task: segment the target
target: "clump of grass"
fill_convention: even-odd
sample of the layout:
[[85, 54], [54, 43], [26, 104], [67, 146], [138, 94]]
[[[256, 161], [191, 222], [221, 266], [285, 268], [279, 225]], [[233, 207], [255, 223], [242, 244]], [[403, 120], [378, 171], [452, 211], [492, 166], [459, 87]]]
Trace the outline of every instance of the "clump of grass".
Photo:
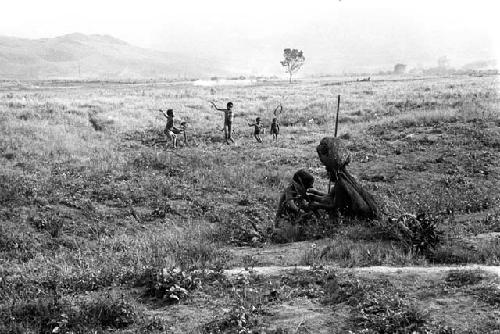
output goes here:
[[105, 329], [120, 329], [125, 328], [137, 322], [142, 314], [135, 305], [123, 296], [119, 297], [115, 293], [98, 294], [89, 300], [74, 300], [62, 299], [56, 295], [38, 298], [11, 305], [0, 310], [0, 332], [15, 333], [35, 332], [40, 333], [80, 333], [94, 331], [101, 331]]
[[478, 299], [488, 304], [496, 307], [500, 307], [500, 290], [497, 286], [493, 285], [489, 285], [491, 286], [486, 286], [478, 288], [474, 292]]
[[324, 295], [321, 299], [321, 303], [327, 305], [346, 303], [352, 306], [358, 305], [364, 297], [366, 292], [366, 285], [362, 281], [351, 276], [345, 277], [342, 279], [333, 273], [332, 273], [327, 276], [323, 287]]
[[396, 219], [389, 219], [384, 222], [373, 222], [374, 230], [374, 234], [379, 235], [382, 239], [395, 241], [404, 249], [408, 252], [412, 252], [421, 255], [425, 255], [435, 249], [442, 239], [442, 232], [437, 229], [438, 224], [443, 222], [443, 217], [426, 214], [413, 215], [405, 214]]
[[399, 265], [418, 264], [425, 263], [425, 259], [421, 256], [412, 252], [408, 252], [396, 244], [386, 241], [373, 241], [360, 243], [340, 237], [332, 239], [331, 243], [319, 251], [308, 250], [303, 258], [303, 264], [322, 263], [334, 263], [338, 265], [347, 267], [358, 266], [383, 265]]
[[333, 305], [344, 303], [352, 307], [349, 321], [355, 329], [354, 333], [410, 333], [414, 332], [453, 333], [452, 329], [434, 325], [429, 320], [428, 315], [423, 312], [412, 302], [396, 291], [394, 286], [387, 280], [381, 279], [371, 280], [350, 275], [341, 276], [330, 273], [323, 281], [322, 287], [323, 293], [321, 299], [322, 304]]
[[179, 301], [188, 297], [190, 292], [195, 290], [201, 287], [203, 282], [216, 280], [222, 277], [220, 271], [190, 270], [182, 270], [179, 268], [161, 268], [159, 269], [152, 269], [147, 271], [144, 276], [141, 283], [146, 286], [146, 295], [149, 296], [162, 299], [168, 304], [179, 302]]
[[484, 242], [473, 248], [464, 244], [451, 241], [445, 243], [441, 245], [428, 254], [427, 258], [430, 262], [438, 264], [456, 264], [479, 263], [492, 265], [496, 265], [500, 264], [500, 242], [497, 240], [489, 242]]
[[89, 121], [91, 125], [94, 129], [96, 131], [103, 131], [109, 127], [114, 122], [111, 120], [106, 120], [99, 117], [94, 114], [89, 114]]
[[45, 217], [37, 217], [33, 216], [28, 218], [30, 222], [34, 227], [40, 231], [44, 231], [48, 232], [51, 237], [55, 238], [59, 237], [62, 233], [64, 225], [64, 220], [57, 216]]
[[480, 270], [453, 270], [449, 271], [445, 279], [446, 284], [450, 286], [459, 288], [461, 287], [478, 284], [485, 279], [485, 273]]
[[396, 294], [382, 290], [377, 291], [368, 291], [360, 302], [355, 308], [350, 320], [362, 333], [406, 333], [419, 332], [424, 329], [427, 322], [427, 316], [420, 311], [416, 306]]
[[103, 296], [98, 296], [87, 302], [82, 303], [80, 307], [80, 311], [78, 315], [82, 323], [90, 324], [93, 328], [117, 328], [115, 329], [125, 328], [137, 322], [141, 313], [134, 304], [127, 300], [123, 296], [119, 297], [113, 294], [106, 294]]
[[25, 233], [22, 226], [15, 227], [6, 223], [6, 226], [0, 225], [0, 258], [8, 260], [11, 259], [16, 259], [21, 262], [26, 262], [32, 259], [36, 256], [36, 250], [40, 243], [33, 237]]

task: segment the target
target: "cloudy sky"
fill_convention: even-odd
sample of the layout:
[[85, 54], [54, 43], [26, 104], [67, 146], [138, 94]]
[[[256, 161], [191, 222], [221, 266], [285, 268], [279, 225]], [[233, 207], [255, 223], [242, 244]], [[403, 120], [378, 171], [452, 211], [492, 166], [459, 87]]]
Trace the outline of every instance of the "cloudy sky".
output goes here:
[[33, 38], [51, 37], [76, 32], [91, 34], [109, 34], [138, 46], [164, 51], [193, 54], [202, 57], [211, 57], [225, 63], [230, 69], [243, 74], [276, 74], [282, 72], [279, 63], [284, 47], [303, 49], [306, 59], [303, 74], [389, 69], [397, 62], [407, 63], [410, 67], [435, 66], [438, 57], [447, 56], [453, 66], [458, 66], [477, 60], [500, 59], [499, 18], [500, 7], [495, 1], [479, 0], [472, 1], [424, 0], [407, 1], [387, 0], [287, 0], [255, 0], [251, 1], [221, 0], [143, 0], [139, 1], [119, 0], [4, 0], [2, 4], [2, 16], [0, 22], [0, 35]]

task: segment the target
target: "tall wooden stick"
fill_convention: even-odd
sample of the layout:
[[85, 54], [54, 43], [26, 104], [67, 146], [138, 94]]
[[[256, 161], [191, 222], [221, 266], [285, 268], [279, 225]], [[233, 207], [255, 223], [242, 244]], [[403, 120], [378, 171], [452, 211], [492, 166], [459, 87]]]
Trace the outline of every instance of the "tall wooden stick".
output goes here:
[[338, 95], [338, 102], [336, 118], [335, 127], [334, 137], [337, 137], [338, 127], [339, 114], [340, 104], [340, 95]]
[[[340, 104], [340, 93], [338, 96], [337, 115], [336, 113], [335, 130], [334, 135], [335, 139], [337, 137], [338, 127], [339, 114]], [[328, 193], [330, 193], [331, 185], [331, 176], [329, 175]]]

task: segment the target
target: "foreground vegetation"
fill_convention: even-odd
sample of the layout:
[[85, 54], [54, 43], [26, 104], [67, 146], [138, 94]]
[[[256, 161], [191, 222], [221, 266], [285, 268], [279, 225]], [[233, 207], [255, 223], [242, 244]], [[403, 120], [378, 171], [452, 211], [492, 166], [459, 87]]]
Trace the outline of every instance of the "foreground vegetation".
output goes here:
[[[277, 260], [254, 255], [255, 247], [271, 247], [268, 229], [272, 224], [278, 197], [295, 170], [306, 167], [316, 176], [316, 188], [327, 189], [326, 175], [314, 151], [321, 137], [332, 135], [336, 93], [342, 95], [340, 133], [354, 157], [349, 168], [382, 205], [384, 215], [381, 220], [369, 222], [350, 220], [316, 222], [306, 234], [291, 230], [281, 236], [282, 241], [299, 241], [304, 237], [321, 240], [307, 243], [294, 254], [285, 248], [278, 264], [351, 267], [390, 265], [473, 264], [500, 265], [500, 196], [497, 189], [500, 185], [500, 121], [497, 77], [454, 77], [362, 82], [333, 80], [305, 81], [291, 85], [280, 82], [262, 82], [251, 86], [207, 88], [181, 84], [150, 83], [146, 84], [74, 83], [63, 86], [55, 82], [0, 83], [0, 327], [0, 332], [87, 332], [91, 330], [202, 332], [237, 332], [271, 328], [277, 332], [299, 332], [301, 325], [292, 329], [269, 323], [269, 310], [302, 297], [326, 307], [341, 305], [334, 328], [365, 332], [394, 332], [392, 328], [453, 332], [453, 321], [445, 316], [443, 321], [422, 313], [422, 305], [406, 299], [415, 295], [405, 286], [392, 286], [398, 282], [380, 283], [351, 272], [320, 269], [305, 274], [291, 273], [270, 280], [284, 291], [264, 285], [269, 280], [255, 275], [231, 277], [224, 275], [224, 269], [272, 264]], [[439, 233], [439, 242], [422, 253], [395, 228], [397, 219], [406, 213], [424, 215]], [[174, 107], [176, 119], [190, 122], [190, 145], [176, 150], [154, 140], [162, 137], [164, 121], [157, 108]], [[247, 123], [259, 115], [268, 126], [278, 102], [286, 108], [281, 116], [282, 134], [277, 144], [266, 135], [262, 145], [254, 141]], [[499, 303], [493, 277], [471, 283], [474, 289], [452, 291], [449, 298], [478, 298], [486, 314]], [[209, 108], [208, 101], [235, 102], [237, 146], [223, 145], [221, 127], [222, 115]], [[432, 286], [422, 286], [430, 299], [449, 293], [445, 277], [436, 277]], [[499, 325], [478, 316], [467, 329], [477, 333], [498, 329]], [[395, 311], [380, 319], [378, 308]], [[194, 315], [188, 310], [202, 306], [207, 310]], [[395, 299], [384, 299], [388, 290], [395, 293]]]

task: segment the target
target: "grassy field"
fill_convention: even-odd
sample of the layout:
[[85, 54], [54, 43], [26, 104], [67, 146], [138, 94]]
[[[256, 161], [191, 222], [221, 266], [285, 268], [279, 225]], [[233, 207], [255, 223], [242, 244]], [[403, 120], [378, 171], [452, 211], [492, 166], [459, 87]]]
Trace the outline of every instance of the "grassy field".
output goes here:
[[[122, 83], [0, 82], [0, 332], [13, 333], [163, 332], [234, 333], [348, 333], [436, 332], [443, 333], [500, 331], [498, 276], [485, 269], [447, 269], [434, 275], [425, 271], [367, 275], [360, 267], [381, 266], [500, 265], [500, 121], [498, 77], [374, 78], [368, 83], [329, 78], [292, 83], [269, 81], [246, 86], [196, 87], [188, 83]], [[326, 221], [312, 228], [309, 240], [291, 230], [282, 246], [273, 243], [266, 232], [272, 224], [279, 195], [297, 169], [308, 168], [316, 178], [315, 187], [324, 190], [328, 187], [327, 175], [314, 150], [322, 137], [333, 135], [336, 94], [342, 95], [339, 131], [353, 157], [349, 169], [376, 198], [384, 214], [379, 221], [342, 220], [334, 225]], [[391, 236], [392, 221], [404, 214], [426, 214], [442, 235], [438, 245], [423, 255]], [[154, 140], [163, 138], [164, 119], [158, 108], [174, 108], [176, 121], [189, 121], [189, 145], [173, 149]], [[283, 103], [280, 140], [274, 143], [266, 132], [262, 145], [256, 142], [247, 123], [260, 116], [268, 128], [277, 103]], [[209, 100], [222, 105], [231, 100], [235, 106], [235, 146], [223, 144], [222, 113], [210, 109]], [[310, 266], [310, 270], [268, 274], [256, 274], [251, 268], [270, 266]], [[246, 275], [228, 275], [227, 269], [248, 268]]]

